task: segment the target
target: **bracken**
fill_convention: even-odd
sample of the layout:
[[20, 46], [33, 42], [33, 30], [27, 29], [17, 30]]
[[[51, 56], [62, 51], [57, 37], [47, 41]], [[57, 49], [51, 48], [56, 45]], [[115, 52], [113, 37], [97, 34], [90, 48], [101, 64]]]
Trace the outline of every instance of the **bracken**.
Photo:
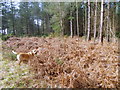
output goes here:
[[[97, 43], [94, 44], [93, 41], [86, 42], [83, 40], [79, 38], [69, 38], [71, 37], [65, 38], [43, 38], [31, 37], [19, 38], [13, 37], [2, 43], [15, 50], [17, 52], [28, 52], [32, 50], [32, 49], [39, 48], [39, 52], [38, 52], [36, 57], [30, 61], [29, 65], [33, 68], [32, 69], [35, 73], [36, 74], [34, 78], [39, 79], [44, 79], [47, 83], [49, 85], [52, 87], [60, 87], [64, 88], [68, 87], [73, 88], [100, 88], [98, 87], [107, 88], [119, 88], [118, 79], [118, 54], [117, 47], [118, 49], [117, 43], [109, 43], [105, 42], [101, 45]], [[57, 62], [59, 61], [63, 62], [60, 64]]]

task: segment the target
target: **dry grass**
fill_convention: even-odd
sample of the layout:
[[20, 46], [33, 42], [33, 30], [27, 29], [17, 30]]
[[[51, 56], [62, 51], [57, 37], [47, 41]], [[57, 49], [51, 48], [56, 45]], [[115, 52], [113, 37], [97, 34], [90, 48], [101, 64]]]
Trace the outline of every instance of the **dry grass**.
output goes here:
[[119, 53], [117, 47], [118, 49], [118, 47], [117, 43], [110, 43], [104, 42], [103, 46], [97, 43], [93, 43], [92, 41], [86, 42], [83, 40], [79, 38], [48, 38], [50, 37], [44, 38], [39, 38], [35, 37], [27, 38], [29, 37], [21, 38], [13, 37], [11, 38], [2, 44], [7, 45], [8, 48], [11, 48], [18, 52], [27, 52], [38, 47], [39, 51], [33, 60], [31, 60], [29, 64], [32, 68], [32, 69], [35, 73], [34, 77], [32, 77], [33, 79], [40, 80], [40, 83], [33, 85], [33, 87], [41, 88], [42, 87], [56, 87], [61, 88], [59, 87], [66, 88], [118, 88], [120, 87], [118, 81], [118, 69], [119, 65], [118, 58]]

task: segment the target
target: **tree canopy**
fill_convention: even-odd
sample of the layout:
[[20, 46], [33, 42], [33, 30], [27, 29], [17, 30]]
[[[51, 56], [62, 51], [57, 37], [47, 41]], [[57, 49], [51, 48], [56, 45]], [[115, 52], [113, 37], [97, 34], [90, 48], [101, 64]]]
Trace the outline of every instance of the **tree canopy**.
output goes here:
[[[1, 14], [2, 20], [2, 28], [3, 36], [6, 28], [8, 31], [8, 33], [17, 36], [26, 36], [24, 35], [33, 36], [46, 36], [50, 35], [57, 36], [63, 36], [65, 35], [70, 36], [70, 35], [74, 36], [78, 36], [82, 37], [83, 36], [87, 37], [90, 33], [89, 39], [94, 36], [94, 38], [99, 37], [100, 31], [100, 27], [101, 7], [101, 2], [97, 2], [97, 6], [96, 7], [96, 2], [90, 2], [88, 5], [88, 2], [21, 2], [17, 3], [13, 2], [2, 2], [2, 16]], [[103, 31], [102, 35], [103, 37], [107, 37], [108, 31], [109, 33], [110, 38], [114, 37], [112, 36], [120, 37], [120, 30], [119, 32], [120, 26], [119, 27], [120, 21], [120, 17], [119, 19], [120, 13], [120, 4], [117, 2], [104, 2], [103, 5], [103, 12], [102, 31]]]

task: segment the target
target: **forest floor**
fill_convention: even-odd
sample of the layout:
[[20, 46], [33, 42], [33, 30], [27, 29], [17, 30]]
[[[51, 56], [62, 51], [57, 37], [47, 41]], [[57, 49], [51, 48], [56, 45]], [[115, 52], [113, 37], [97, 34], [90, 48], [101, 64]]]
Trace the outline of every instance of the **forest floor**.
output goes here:
[[[2, 49], [3, 57], [0, 61], [0, 88], [17, 88], [24, 88], [28, 87], [35, 88], [119, 88], [118, 75], [118, 68], [120, 64], [118, 61], [118, 57], [120, 52], [118, 52], [118, 43], [110, 43], [104, 42], [103, 45], [99, 44], [100, 43], [95, 43], [92, 41], [87, 42], [85, 41], [81, 38], [73, 37], [75, 38], [66, 37], [68, 38], [52, 38], [48, 37], [44, 38], [32, 37], [28, 37], [20, 38], [16, 37], [12, 37], [2, 43]], [[16, 57], [17, 56], [10, 52], [14, 50], [17, 52], [28, 52], [34, 49], [38, 47], [38, 52], [36, 56], [28, 63], [27, 64], [23, 63], [19, 66]]]

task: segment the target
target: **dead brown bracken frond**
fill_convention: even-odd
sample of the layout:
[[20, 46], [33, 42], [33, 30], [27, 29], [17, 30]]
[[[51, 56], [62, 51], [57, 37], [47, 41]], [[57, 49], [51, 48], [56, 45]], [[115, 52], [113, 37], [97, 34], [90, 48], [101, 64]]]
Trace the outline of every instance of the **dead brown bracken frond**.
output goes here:
[[103, 46], [99, 44], [94, 44], [92, 41], [86, 42], [79, 38], [52, 38], [46, 37], [48, 38], [29, 37], [22, 38], [12, 37], [2, 44], [5, 44], [13, 49], [17, 52], [27, 52], [32, 50], [33, 49], [37, 48], [40, 50], [39, 51], [35, 57], [35, 58], [31, 60], [29, 64], [32, 68], [32, 69], [35, 73], [35, 75], [33, 79], [45, 80], [47, 84], [51, 87], [66, 88], [100, 88], [98, 87], [105, 88], [117, 88], [119, 87], [118, 80], [118, 68], [119, 66], [118, 61], [118, 57], [117, 44], [115, 43], [110, 43], [104, 42]]

